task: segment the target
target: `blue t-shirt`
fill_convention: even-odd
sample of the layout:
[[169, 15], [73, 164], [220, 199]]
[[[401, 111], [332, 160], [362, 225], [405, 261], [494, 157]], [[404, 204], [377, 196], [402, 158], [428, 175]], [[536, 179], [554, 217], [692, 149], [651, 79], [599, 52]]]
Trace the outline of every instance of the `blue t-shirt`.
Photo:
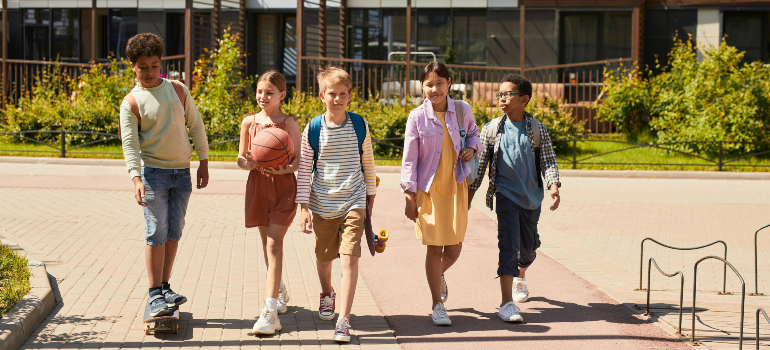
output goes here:
[[526, 132], [526, 121], [515, 122], [505, 119], [500, 142], [500, 154], [498, 155], [497, 174], [495, 181], [496, 190], [523, 209], [534, 210], [541, 206], [544, 196], [544, 190], [538, 187], [535, 165], [535, 155]]

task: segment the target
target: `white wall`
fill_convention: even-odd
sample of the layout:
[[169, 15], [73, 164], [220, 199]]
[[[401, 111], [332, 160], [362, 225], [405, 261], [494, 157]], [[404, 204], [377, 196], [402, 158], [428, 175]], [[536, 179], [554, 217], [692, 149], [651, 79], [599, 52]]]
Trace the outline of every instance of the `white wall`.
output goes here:
[[[697, 20], [696, 37], [698, 46], [702, 47], [710, 45], [715, 46], [719, 46], [721, 39], [721, 27], [722, 17], [720, 9], [699, 9], [697, 13]], [[698, 55], [698, 59], [703, 60], [702, 54], [699, 50]]]

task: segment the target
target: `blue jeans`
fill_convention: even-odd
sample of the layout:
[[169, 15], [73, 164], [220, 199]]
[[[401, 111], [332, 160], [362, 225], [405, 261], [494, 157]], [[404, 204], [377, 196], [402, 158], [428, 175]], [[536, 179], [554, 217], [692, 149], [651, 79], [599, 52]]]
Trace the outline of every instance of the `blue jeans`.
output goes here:
[[145, 238], [146, 245], [159, 246], [166, 244], [167, 240], [180, 241], [185, 223], [185, 215], [192, 189], [190, 169], [165, 169], [142, 167], [142, 181], [145, 186], [145, 196], [143, 201], [149, 205], [143, 208], [144, 212], [146, 233]]
[[496, 195], [496, 210], [498, 221], [498, 241], [499, 253], [498, 276], [505, 275], [519, 276], [519, 267], [529, 267], [534, 261], [536, 257], [536, 250], [540, 245], [540, 241], [537, 226], [541, 211], [541, 207], [531, 210], [523, 209], [498, 191]]

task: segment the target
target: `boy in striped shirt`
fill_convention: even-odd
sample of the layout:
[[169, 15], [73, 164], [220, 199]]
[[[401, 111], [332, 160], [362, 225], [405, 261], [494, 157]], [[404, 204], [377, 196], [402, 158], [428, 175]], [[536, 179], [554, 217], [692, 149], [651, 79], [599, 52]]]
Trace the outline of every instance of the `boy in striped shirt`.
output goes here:
[[334, 319], [336, 294], [331, 284], [333, 260], [340, 256], [343, 271], [341, 287], [341, 306], [333, 340], [345, 342], [350, 341], [349, 321], [358, 275], [358, 261], [361, 255], [361, 246], [367, 205], [370, 213], [376, 192], [376, 177], [374, 160], [368, 126], [361, 116], [345, 111], [351, 97], [350, 92], [352, 81], [348, 73], [339, 68], [330, 67], [320, 70], [318, 77], [320, 96], [327, 106], [326, 112], [314, 118], [303, 131], [296, 202], [301, 205], [301, 230], [308, 234], [315, 232], [317, 266], [321, 287], [319, 315], [322, 320]]

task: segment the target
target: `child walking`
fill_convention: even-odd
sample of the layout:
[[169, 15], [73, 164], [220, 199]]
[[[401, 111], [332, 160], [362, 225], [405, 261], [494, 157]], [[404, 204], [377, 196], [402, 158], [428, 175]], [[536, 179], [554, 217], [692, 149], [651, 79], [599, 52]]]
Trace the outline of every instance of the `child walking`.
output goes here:
[[334, 319], [336, 293], [332, 286], [332, 261], [340, 257], [343, 271], [340, 294], [341, 307], [333, 339], [342, 342], [350, 342], [350, 316], [358, 275], [358, 267], [367, 206], [371, 214], [376, 192], [376, 173], [368, 125], [362, 116], [345, 111], [351, 97], [352, 81], [348, 73], [338, 68], [330, 67], [321, 70], [317, 77], [320, 89], [320, 97], [326, 104], [326, 112], [314, 118], [305, 128], [302, 139], [300, 167], [298, 177], [298, 189], [296, 202], [301, 206], [301, 230], [308, 234], [315, 232], [317, 268], [321, 286], [319, 317], [323, 320]]
[[520, 310], [514, 301], [525, 302], [529, 296], [525, 275], [526, 270], [536, 258], [536, 249], [541, 245], [537, 228], [544, 196], [542, 175], [545, 179], [552, 201], [550, 210], [556, 210], [560, 202], [559, 189], [561, 185], [555, 155], [548, 132], [544, 126], [524, 110], [532, 95], [532, 84], [520, 75], [509, 74], [503, 77], [497, 96], [504, 115], [489, 122], [483, 127], [481, 138], [483, 150], [480, 156], [477, 179], [469, 186], [469, 204], [482, 182], [487, 166], [489, 166], [489, 186], [486, 196], [486, 206], [493, 210], [493, 197], [497, 203], [499, 262], [497, 273], [500, 278], [502, 297], [498, 315], [505, 322], [523, 322]]
[[[458, 259], [461, 251], [468, 220], [468, 193], [465, 178], [472, 170], [467, 163], [473, 159], [475, 153], [480, 150], [479, 132], [469, 105], [461, 101], [453, 101], [447, 94], [452, 81], [447, 68], [443, 63], [432, 62], [421, 71], [420, 79], [425, 99], [421, 105], [412, 110], [407, 120], [400, 185], [406, 196], [405, 215], [415, 223], [417, 237], [427, 246], [425, 268], [432, 299], [432, 320], [435, 325], [447, 326], [452, 324], [444, 305], [448, 297], [448, 290], [444, 274]], [[461, 150], [463, 136], [467, 147]]]
[[242, 123], [237, 163], [240, 168], [250, 171], [246, 187], [245, 204], [245, 224], [247, 228], [258, 227], [262, 242], [264, 259], [267, 267], [266, 298], [264, 307], [257, 322], [253, 326], [252, 334], [272, 334], [283, 329], [277, 315], [287, 312], [288, 293], [282, 281], [283, 239], [296, 213], [296, 204], [295, 200], [297, 184], [294, 173], [298, 168], [300, 157], [300, 147], [295, 147], [292, 161], [284, 168], [261, 168], [251, 156], [251, 140], [263, 129], [272, 127], [281, 128], [287, 132], [296, 146], [301, 141], [301, 131], [296, 117], [283, 113], [280, 108], [281, 102], [286, 96], [286, 81], [284, 76], [274, 69], [261, 75], [257, 83], [256, 99], [262, 111], [257, 114], [246, 115]]
[[134, 35], [127, 43], [126, 51], [137, 84], [125, 98], [120, 107], [120, 129], [123, 151], [128, 170], [134, 184], [136, 202], [143, 207], [145, 222], [145, 260], [149, 283], [147, 306], [152, 317], [162, 316], [169, 313], [170, 309], [186, 302], [187, 298], [172, 291], [169, 282], [179, 242], [184, 227], [186, 210], [192, 190], [190, 171], [190, 159], [192, 148], [188, 139], [192, 138], [200, 163], [197, 173], [196, 185], [198, 189], [206, 188], [208, 181], [208, 144], [203, 121], [187, 88], [182, 83], [159, 78], [163, 43], [162, 38], [150, 33]]

